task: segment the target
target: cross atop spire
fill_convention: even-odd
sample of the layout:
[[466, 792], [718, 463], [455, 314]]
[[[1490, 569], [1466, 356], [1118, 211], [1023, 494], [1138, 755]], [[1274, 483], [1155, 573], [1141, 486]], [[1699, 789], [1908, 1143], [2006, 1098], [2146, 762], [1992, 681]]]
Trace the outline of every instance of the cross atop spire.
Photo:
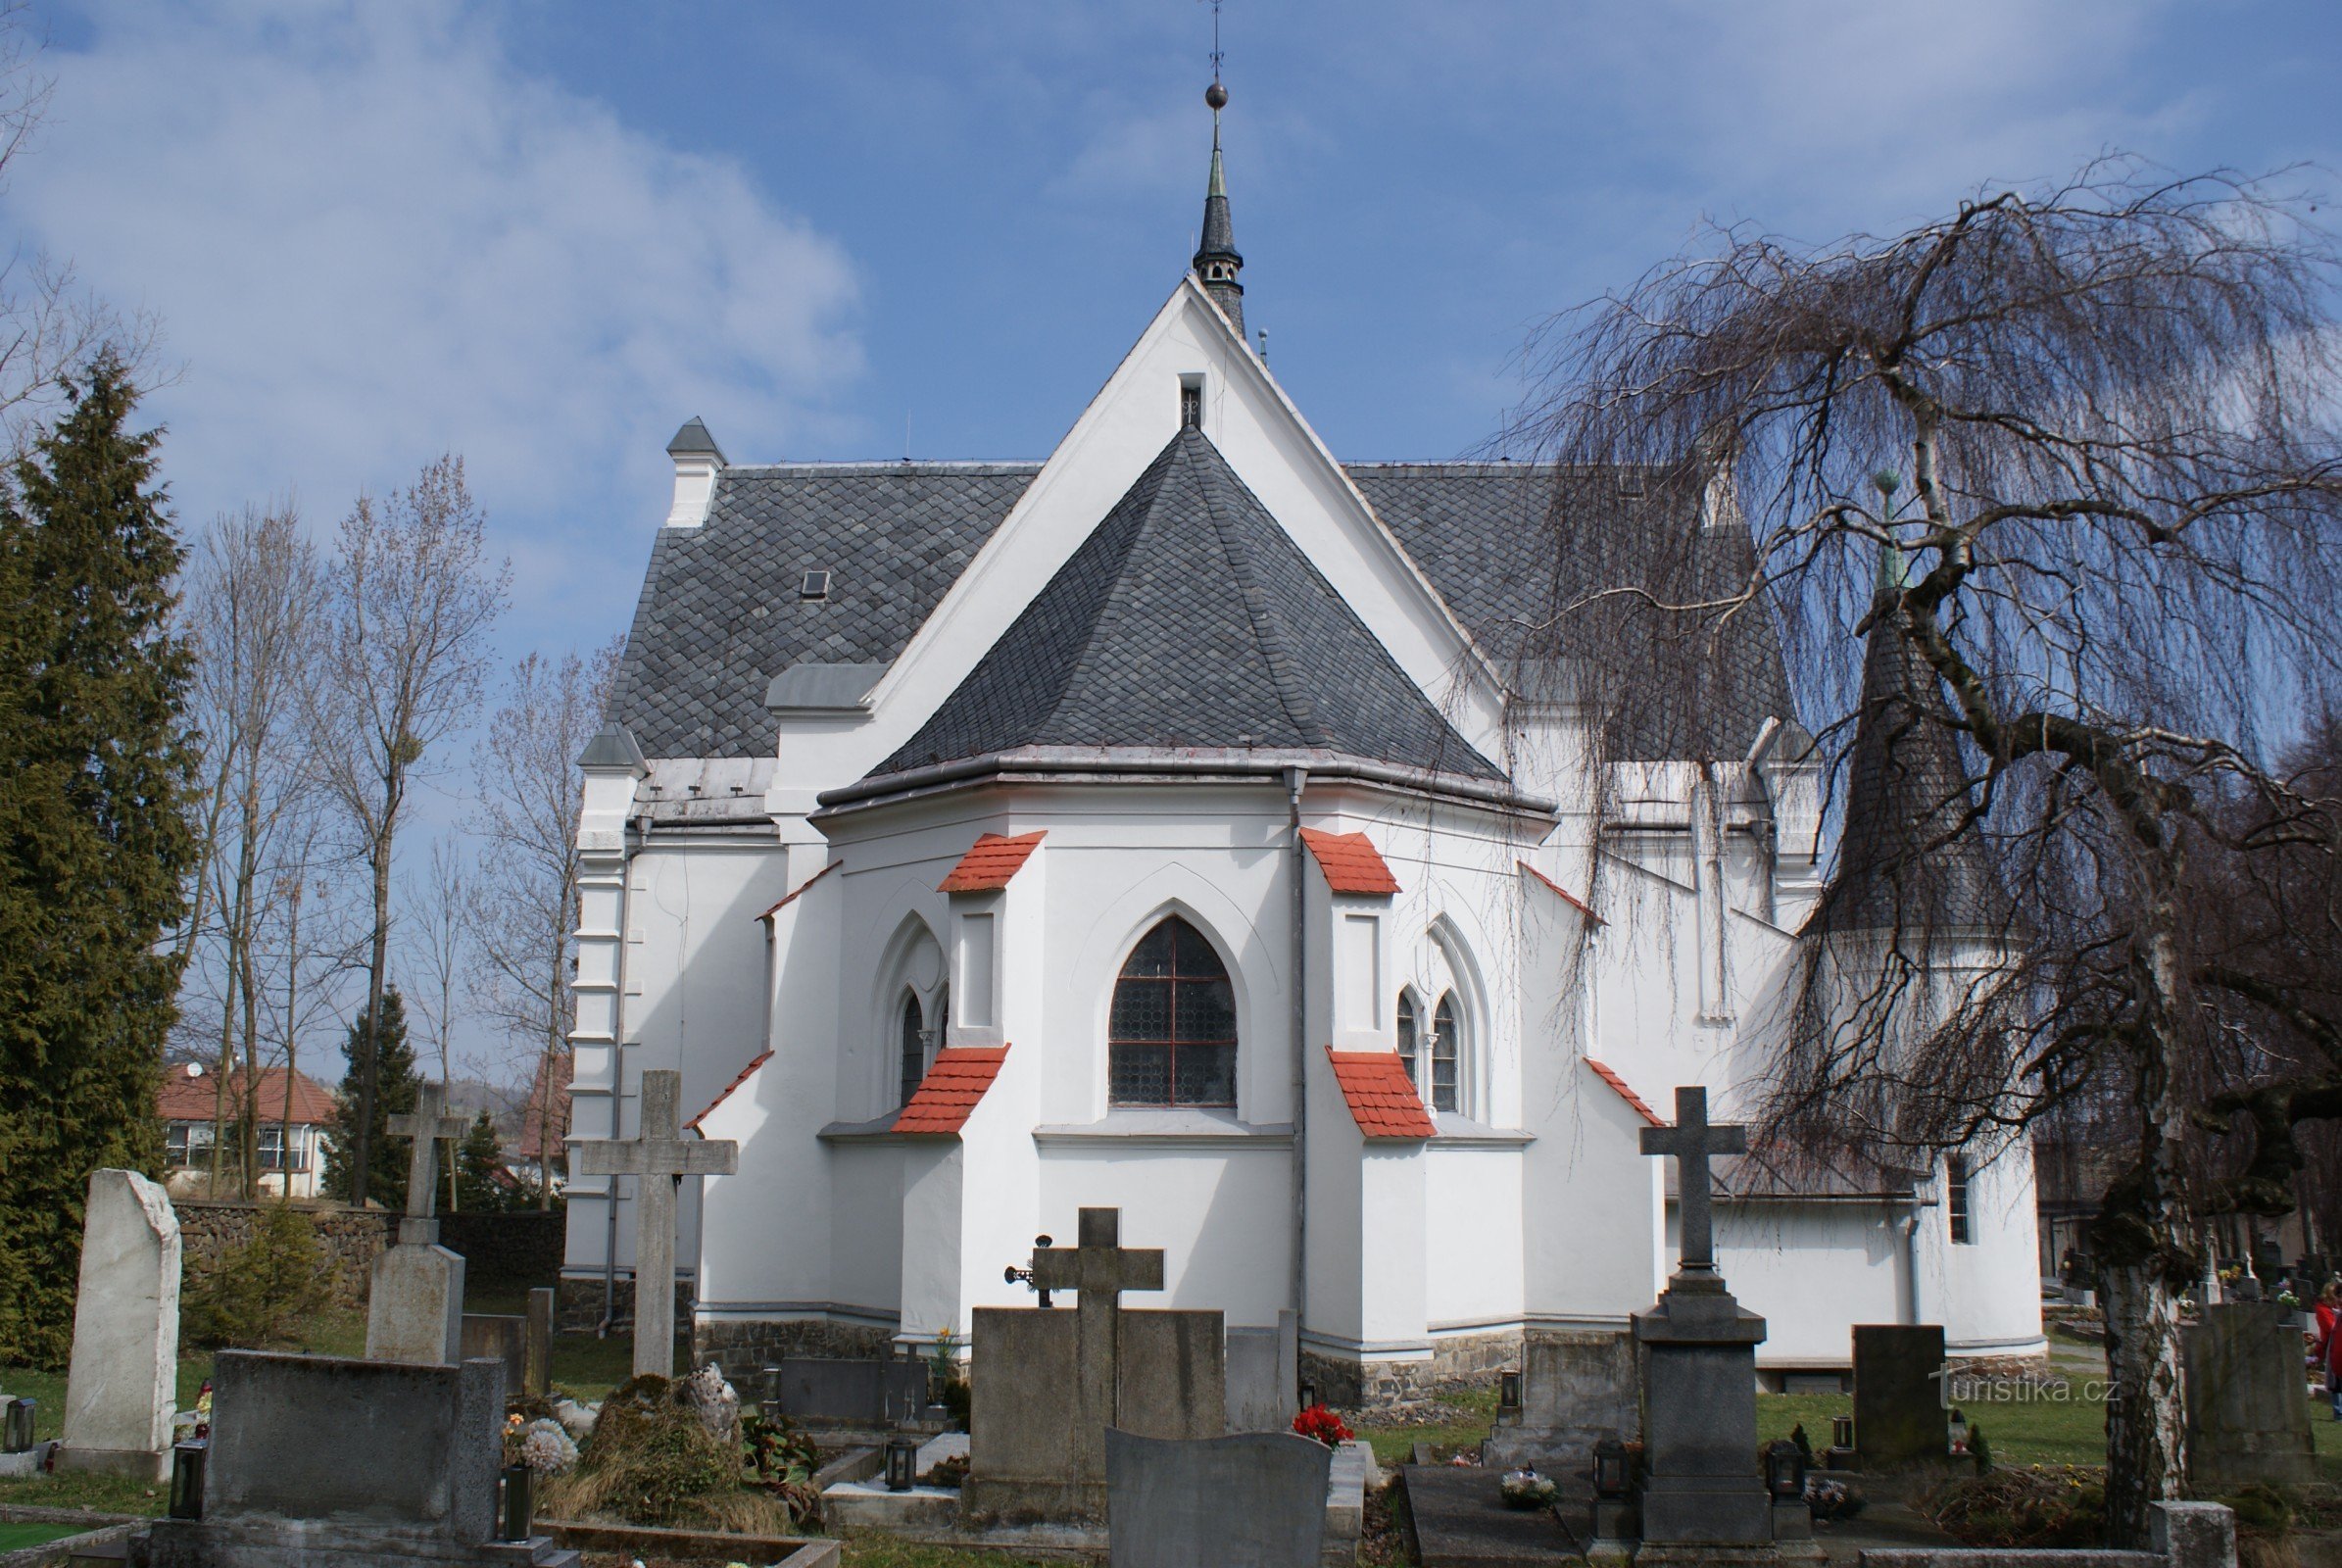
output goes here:
[[1191, 264], [1197, 278], [1233, 323], [1241, 340], [1244, 335], [1241, 273], [1244, 259], [1235, 248], [1220, 142], [1220, 112], [1229, 98], [1218, 78], [1215, 51], [1215, 76], [1204, 97], [1213, 114], [1213, 143], [1200, 244]]

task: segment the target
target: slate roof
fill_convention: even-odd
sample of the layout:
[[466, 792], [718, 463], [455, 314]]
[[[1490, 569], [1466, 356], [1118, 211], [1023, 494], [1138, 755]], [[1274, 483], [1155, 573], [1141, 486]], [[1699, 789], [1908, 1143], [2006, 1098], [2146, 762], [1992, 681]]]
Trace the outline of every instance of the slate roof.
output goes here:
[[1045, 830], [1010, 837], [988, 832], [982, 834], [938, 887], [938, 892], [951, 893], [1003, 890], [1047, 835]]
[[1869, 634], [1855, 735], [1847, 765], [1844, 816], [1836, 870], [1806, 927], [1813, 933], [1896, 932], [1924, 940], [1927, 933], [2001, 928], [2010, 907], [1974, 826], [1963, 821], [1973, 803], [1960, 736], [1935, 675], [1901, 632], [1897, 612], [1881, 608]]
[[1497, 782], [1503, 775], [1456, 733], [1197, 428], [1183, 427], [920, 730], [869, 776], [1033, 747], [1312, 750]]
[[1591, 683], [1613, 711], [1612, 756], [1621, 760], [1744, 757], [1768, 717], [1795, 718], [1777, 624], [1767, 605], [1750, 606], [1715, 640], [1706, 616], [1668, 617], [1622, 598], [1556, 618], [1555, 612], [1604, 589], [1639, 586], [1673, 603], [1698, 603], [1744, 583], [1753, 564], [1753, 543], [1739, 522], [1703, 528], [1698, 489], [1685, 477], [1641, 470], [1496, 463], [1346, 465], [1347, 474], [1508, 681], [1534, 696], [1546, 680]]
[[938, 1136], [957, 1135], [1001, 1069], [1008, 1047], [994, 1048], [951, 1047], [939, 1051], [916, 1091], [891, 1125], [894, 1133]]
[[1331, 891], [1338, 894], [1387, 896], [1401, 891], [1398, 882], [1365, 832], [1340, 834], [1304, 827], [1300, 829], [1301, 838], [1320, 866]]
[[1402, 1060], [1394, 1052], [1342, 1052], [1328, 1050], [1338, 1084], [1360, 1131], [1368, 1139], [1427, 1139], [1437, 1134], [1437, 1126], [1422, 1102]]
[[[774, 676], [799, 665], [889, 664], [1024, 492], [1039, 464], [920, 464], [736, 466], [719, 471], [707, 520], [697, 528], [661, 528], [654, 545], [610, 710], [650, 758], [763, 758], [772, 755], [776, 728], [763, 703]], [[1538, 672], [1593, 666], [1622, 699], [1612, 750], [1620, 759], [1744, 755], [1767, 716], [1794, 717], [1776, 625], [1760, 606], [1716, 648], [1693, 644], [1646, 613], [1618, 640], [1578, 618], [1544, 632], [1553, 603], [1625, 582], [1715, 587], [1745, 571], [1751, 549], [1743, 528], [1699, 529], [1697, 496], [1660, 477], [1631, 497], [1616, 470], [1561, 470], [1547, 464], [1350, 464], [1345, 470], [1454, 612], [1507, 676], [1533, 688]], [[799, 600], [801, 574], [818, 568], [834, 573], [827, 601]]]
[[[772, 677], [797, 663], [890, 663], [1025, 490], [1040, 465], [876, 464], [735, 466], [719, 472], [708, 517], [697, 528], [662, 528], [657, 537], [610, 704], [610, 717], [625, 724], [650, 758], [764, 758], [772, 755], [777, 731], [763, 704]], [[807, 569], [832, 572], [827, 600], [800, 601], [798, 587]]]

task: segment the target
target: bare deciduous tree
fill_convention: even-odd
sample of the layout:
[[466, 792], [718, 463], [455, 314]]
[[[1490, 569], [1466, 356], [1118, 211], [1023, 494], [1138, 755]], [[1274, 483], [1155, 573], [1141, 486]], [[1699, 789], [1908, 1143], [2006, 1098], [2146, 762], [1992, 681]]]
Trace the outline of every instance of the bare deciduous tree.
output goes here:
[[[611, 642], [586, 660], [572, 653], [556, 662], [531, 653], [512, 669], [504, 703], [473, 757], [479, 806], [475, 825], [484, 842], [473, 906], [475, 936], [482, 961], [478, 996], [485, 1010], [531, 1058], [538, 1102], [523, 1114], [536, 1117], [544, 1151], [556, 1147], [562, 1131], [553, 1125], [559, 1082], [567, 1080], [555, 1070], [569, 1036], [571, 940], [576, 926], [577, 804], [583, 784], [577, 760], [601, 725], [623, 642]], [[550, 1154], [538, 1184], [539, 1208], [550, 1206]]]
[[[405, 992], [412, 1007], [422, 1016], [427, 1042], [439, 1057], [441, 1087], [453, 1085], [452, 1039], [457, 995], [462, 991], [471, 957], [468, 942], [470, 884], [461, 853], [453, 839], [443, 838], [432, 845], [429, 860], [419, 886], [410, 890], [410, 903], [417, 908], [417, 918], [409, 929], [411, 951], [424, 983]], [[450, 1210], [460, 1207], [457, 1143], [447, 1143]]]
[[[1780, 617], [1808, 712], [1851, 715], [1824, 733], [1844, 765], [1890, 768], [1933, 794], [1888, 832], [1848, 835], [1837, 865], [1887, 887], [1892, 928], [1859, 971], [1818, 956], [1807, 1008], [1772, 1084], [1772, 1131], [1807, 1146], [1922, 1152], [2009, 1137], [2084, 1086], [2118, 1089], [2131, 1143], [2091, 1233], [2109, 1334], [2109, 1532], [2119, 1544], [2143, 1544], [2150, 1501], [2180, 1494], [2184, 1461], [2176, 1337], [2181, 1292], [2202, 1273], [2191, 1225], [2204, 1204], [2245, 1197], [2196, 1164], [2189, 1110], [2249, 1110], [2278, 1157], [2294, 1119], [2342, 1110], [2333, 1012], [2277, 973], [2251, 974], [2199, 945], [2181, 908], [2192, 849], [2245, 860], [2281, 843], [2330, 858], [2333, 825], [2271, 761], [2274, 740], [2332, 689], [2342, 584], [2342, 442], [2335, 431], [2337, 250], [2295, 200], [2227, 174], [2167, 181], [2118, 161], [2054, 191], [1987, 194], [1909, 232], [1812, 248], [1733, 229], [1556, 326], [1541, 347], [1545, 394], [1517, 431], [1568, 463], [1635, 464], [1742, 501], [1756, 536], [1742, 580], [1654, 579], [1569, 598], [1557, 606], [1551, 654], [1601, 674], [1600, 649], [1624, 625], [1724, 651], [1753, 618]], [[2205, 1012], [2245, 1004], [2318, 1041], [2314, 1084], [2209, 1106]], [[1948, 993], [1928, 989], [1928, 948], [1948, 935], [1992, 956]], [[1944, 866], [1988, 867], [1972, 894], [1954, 907]], [[1632, 706], [1631, 669], [1597, 699]]]
[[363, 1053], [352, 1162], [355, 1195], [366, 1192], [379, 1018], [388, 967], [395, 842], [415, 780], [428, 765], [432, 747], [466, 720], [477, 701], [487, 663], [486, 633], [506, 602], [510, 566], [486, 560], [483, 515], [467, 491], [462, 460], [448, 455], [424, 467], [415, 485], [385, 499], [362, 497], [342, 524], [331, 578], [327, 657], [310, 715], [322, 777], [371, 876], [371, 920]]

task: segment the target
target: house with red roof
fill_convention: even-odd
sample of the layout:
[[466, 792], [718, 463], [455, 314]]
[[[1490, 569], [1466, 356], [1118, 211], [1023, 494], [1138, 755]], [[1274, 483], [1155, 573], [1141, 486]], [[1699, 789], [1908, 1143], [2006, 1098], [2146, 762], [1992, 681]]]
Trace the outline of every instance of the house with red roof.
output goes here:
[[[317, 1198], [336, 1102], [332, 1093], [297, 1069], [266, 1067], [260, 1070], [255, 1098], [262, 1194], [307, 1199]], [[220, 1076], [198, 1061], [168, 1065], [158, 1096], [157, 1111], [165, 1126], [167, 1188], [175, 1198], [209, 1194], [215, 1139], [223, 1117], [232, 1125], [246, 1100], [243, 1073], [229, 1073], [223, 1101]]]

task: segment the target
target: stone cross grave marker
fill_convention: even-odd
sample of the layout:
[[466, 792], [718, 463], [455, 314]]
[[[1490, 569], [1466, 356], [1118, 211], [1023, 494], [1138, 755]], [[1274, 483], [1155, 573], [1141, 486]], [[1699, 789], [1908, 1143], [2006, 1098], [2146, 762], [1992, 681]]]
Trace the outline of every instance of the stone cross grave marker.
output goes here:
[[445, 1113], [445, 1089], [441, 1085], [426, 1083], [419, 1087], [415, 1111], [391, 1116], [386, 1120], [389, 1133], [410, 1137], [412, 1147], [405, 1215], [400, 1227], [401, 1243], [436, 1243], [435, 1197], [439, 1143], [461, 1141], [468, 1126], [463, 1118]]
[[1680, 1265], [1652, 1309], [1633, 1317], [1634, 1336], [1641, 1350], [1644, 1463], [1640, 1563], [1714, 1562], [1717, 1548], [1770, 1547], [1775, 1536], [1772, 1501], [1757, 1471], [1754, 1348], [1766, 1336], [1764, 1319], [1739, 1307], [1716, 1268], [1713, 1242], [1710, 1156], [1746, 1152], [1745, 1129], [1708, 1123], [1705, 1089], [1678, 1087], [1674, 1127], [1643, 1130], [1641, 1152], [1678, 1159]]
[[676, 1186], [682, 1177], [733, 1173], [737, 1168], [738, 1146], [736, 1142], [682, 1138], [678, 1117], [680, 1072], [656, 1068], [642, 1073], [639, 1136], [632, 1140], [569, 1140], [573, 1171], [581, 1175], [637, 1176], [634, 1374], [673, 1377], [673, 1298]]
[[1164, 1287], [1164, 1251], [1159, 1249], [1123, 1249], [1119, 1244], [1119, 1209], [1086, 1207], [1079, 1210], [1077, 1248], [1037, 1250], [1032, 1256], [1031, 1284], [1038, 1292], [1072, 1291], [1078, 1293], [1078, 1409], [1080, 1413], [1076, 1450], [1084, 1476], [1103, 1474], [1103, 1432], [1117, 1420], [1118, 1298], [1121, 1291], [1161, 1291]]
[[1645, 1127], [1640, 1134], [1640, 1152], [1647, 1156], [1672, 1156], [1678, 1160], [1680, 1234], [1679, 1279], [1716, 1280], [1713, 1244], [1710, 1157], [1716, 1154], [1736, 1154], [1746, 1152], [1745, 1128], [1735, 1125], [1713, 1125], [1707, 1119], [1705, 1088], [1678, 1087], [1675, 1092], [1677, 1116], [1673, 1127]]
[[466, 1126], [463, 1118], [445, 1114], [445, 1087], [427, 1083], [419, 1087], [415, 1111], [386, 1118], [389, 1131], [413, 1140], [406, 1210], [399, 1227], [397, 1244], [376, 1256], [369, 1271], [366, 1356], [370, 1360], [451, 1365], [461, 1361], [464, 1259], [439, 1245], [434, 1205], [439, 1142], [461, 1138]]

